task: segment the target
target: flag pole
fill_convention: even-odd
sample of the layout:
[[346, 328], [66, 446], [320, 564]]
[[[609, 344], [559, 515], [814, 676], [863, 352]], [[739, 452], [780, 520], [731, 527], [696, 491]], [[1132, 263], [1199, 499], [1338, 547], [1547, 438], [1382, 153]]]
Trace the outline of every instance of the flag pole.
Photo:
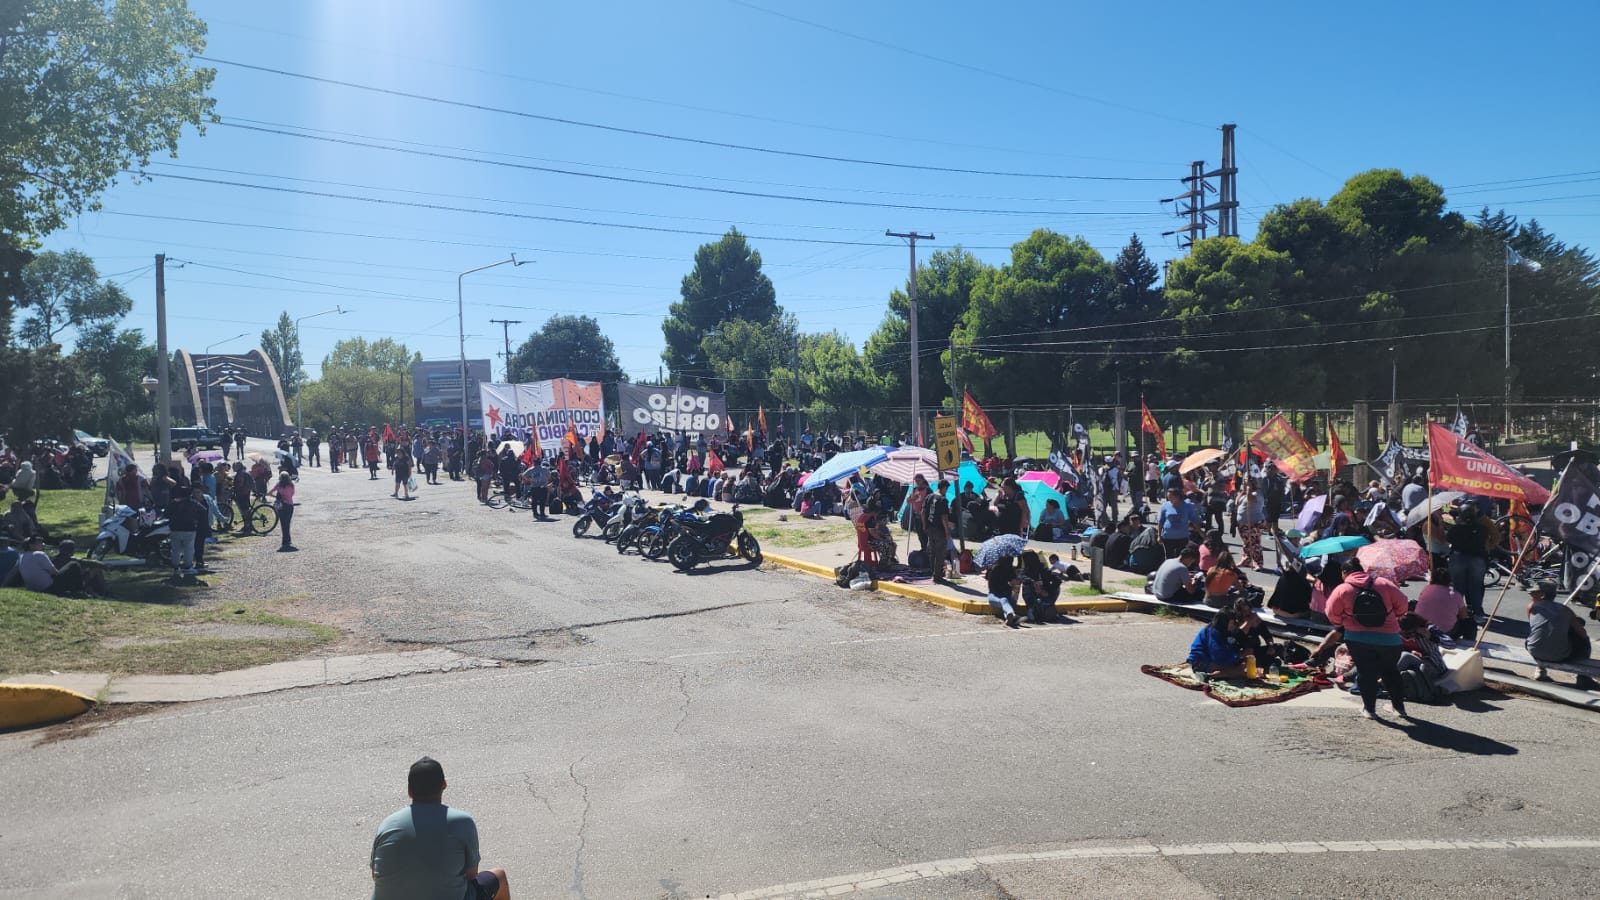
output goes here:
[[1583, 585], [1588, 579], [1594, 575], [1597, 569], [1600, 569], [1600, 555], [1597, 555], [1596, 559], [1582, 577], [1577, 580], [1577, 585], [1565, 601], [1566, 605], [1571, 606], [1579, 593], [1582, 591]]
[[[1493, 610], [1489, 613], [1473, 647], [1475, 651], [1486, 636], [1488, 628], [1501, 605], [1505, 596], [1520, 570], [1522, 562], [1528, 554], [1523, 552], [1516, 554], [1511, 572], [1506, 579]], [[1534, 522], [1530, 536], [1537, 535], [1539, 531], [1539, 525], [1545, 513], [1545, 509], [1541, 509], [1539, 516]], [[1574, 461], [1569, 459], [1567, 467], [1563, 469], [1562, 477], [1565, 477]]]

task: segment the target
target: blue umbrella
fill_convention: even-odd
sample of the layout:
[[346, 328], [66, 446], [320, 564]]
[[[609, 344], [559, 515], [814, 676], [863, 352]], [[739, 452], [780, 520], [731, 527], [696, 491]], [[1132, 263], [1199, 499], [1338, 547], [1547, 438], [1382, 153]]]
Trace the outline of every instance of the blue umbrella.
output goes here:
[[1030, 528], [1037, 528], [1048, 500], [1056, 500], [1064, 514], [1069, 508], [1067, 498], [1059, 492], [1049, 487], [1044, 481], [1019, 481], [1019, 486], [1027, 501], [1031, 516]]
[[1017, 556], [1026, 548], [1027, 539], [1019, 535], [1009, 534], [992, 537], [979, 546], [973, 557], [974, 564], [980, 569], [992, 566], [1002, 558]]
[[1357, 535], [1324, 538], [1301, 548], [1299, 555], [1304, 559], [1347, 552], [1354, 549], [1372, 543], [1371, 539]]
[[830, 482], [837, 481], [856, 473], [862, 466], [871, 466], [882, 462], [888, 458], [888, 450], [880, 445], [862, 450], [838, 454], [820, 465], [807, 479], [805, 484], [799, 488], [800, 492], [810, 491]]
[[980, 472], [975, 462], [969, 459], [961, 462], [956, 472], [956, 477], [951, 481], [946, 490], [947, 499], [954, 500], [962, 485], [971, 483], [976, 491], [982, 492], [988, 485], [987, 479]]

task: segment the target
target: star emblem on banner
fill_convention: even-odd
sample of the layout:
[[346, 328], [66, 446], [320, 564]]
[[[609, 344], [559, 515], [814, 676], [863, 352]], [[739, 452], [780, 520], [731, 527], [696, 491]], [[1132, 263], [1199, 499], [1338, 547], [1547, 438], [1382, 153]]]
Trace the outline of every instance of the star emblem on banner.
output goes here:
[[492, 405], [490, 405], [487, 416], [494, 427], [498, 428], [502, 423], [502, 414], [500, 410]]

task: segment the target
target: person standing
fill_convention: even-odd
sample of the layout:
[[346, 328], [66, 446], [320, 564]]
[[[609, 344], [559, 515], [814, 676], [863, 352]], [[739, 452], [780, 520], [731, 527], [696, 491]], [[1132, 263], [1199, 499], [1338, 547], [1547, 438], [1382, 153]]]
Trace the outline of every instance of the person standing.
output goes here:
[[1193, 533], [1197, 528], [1199, 516], [1193, 505], [1183, 497], [1179, 488], [1168, 488], [1167, 500], [1163, 501], [1158, 514], [1160, 526], [1160, 536], [1168, 559], [1176, 558], [1181, 550], [1191, 541]]
[[549, 470], [545, 467], [543, 457], [536, 456], [529, 467], [519, 476], [528, 487], [532, 515], [534, 519], [545, 519], [549, 493]]
[[946, 494], [950, 487], [949, 482], [941, 477], [936, 489], [928, 494], [923, 507], [923, 519], [926, 532], [925, 549], [934, 582], [942, 581], [945, 576], [950, 544], [950, 506]]
[[1264, 568], [1264, 557], [1262, 541], [1266, 515], [1262, 491], [1252, 489], [1252, 480], [1241, 476], [1239, 480], [1243, 487], [1234, 500], [1236, 520], [1246, 567]]
[[479, 839], [475, 821], [468, 812], [443, 805], [441, 795], [448, 786], [440, 763], [425, 755], [409, 768], [406, 791], [413, 802], [386, 818], [378, 827], [368, 859], [374, 886], [371, 900], [415, 900], [419, 898], [439, 898], [443, 900], [510, 900], [509, 883], [503, 868], [480, 871]]
[[246, 429], [241, 425], [234, 428], [234, 440], [238, 456], [242, 459], [245, 451], [246, 433]]
[[343, 454], [343, 435], [337, 430], [332, 430], [328, 438], [328, 456], [330, 471], [336, 473], [340, 471], [340, 465]]
[[233, 449], [234, 431], [232, 426], [224, 426], [221, 435], [221, 449], [224, 455], [224, 461], [230, 460], [230, 455]]
[[1499, 544], [1497, 530], [1491, 521], [1479, 514], [1475, 503], [1468, 501], [1460, 505], [1445, 535], [1450, 549], [1448, 565], [1452, 585], [1465, 597], [1468, 609], [1476, 622], [1483, 619], [1484, 579], [1488, 566], [1490, 550]]
[[409, 445], [401, 445], [396, 449], [393, 459], [393, 471], [395, 487], [391, 497], [398, 497], [400, 491], [405, 490], [405, 499], [411, 499], [409, 480], [412, 478], [413, 462]]
[[426, 482], [431, 485], [437, 485], [440, 460], [440, 451], [435, 440], [429, 439], [423, 449], [421, 458], [421, 462], [426, 478]]
[[1402, 646], [1399, 621], [1409, 611], [1407, 598], [1393, 582], [1366, 572], [1360, 560], [1353, 556], [1342, 562], [1343, 582], [1332, 592], [1327, 601], [1326, 614], [1332, 626], [1342, 632], [1344, 642], [1355, 664], [1363, 707], [1362, 716], [1369, 719], [1375, 718], [1380, 683], [1387, 690], [1394, 715], [1409, 719], [1404, 702], [1403, 687], [1398, 667]]
[[369, 436], [369, 438], [365, 445], [365, 457], [366, 465], [370, 473], [370, 480], [378, 480], [378, 465], [380, 457], [380, 444]]
[[292, 436], [290, 441], [291, 451], [297, 466], [303, 463], [304, 459], [303, 453], [304, 447], [304, 440], [298, 429]]
[[320, 451], [322, 439], [317, 430], [313, 429], [307, 439], [306, 444], [308, 451], [308, 457], [310, 464], [314, 467], [321, 467], [321, 461]]
[[197, 536], [205, 510], [192, 499], [190, 487], [185, 486], [174, 486], [165, 510], [171, 532], [169, 537], [171, 561], [177, 575], [192, 577], [195, 573], [195, 549]]
[[296, 505], [295, 500], [296, 486], [288, 473], [281, 473], [277, 484], [267, 492], [274, 497], [282, 534], [282, 541], [278, 552], [294, 552], [298, 550], [291, 542], [291, 527], [294, 510]]

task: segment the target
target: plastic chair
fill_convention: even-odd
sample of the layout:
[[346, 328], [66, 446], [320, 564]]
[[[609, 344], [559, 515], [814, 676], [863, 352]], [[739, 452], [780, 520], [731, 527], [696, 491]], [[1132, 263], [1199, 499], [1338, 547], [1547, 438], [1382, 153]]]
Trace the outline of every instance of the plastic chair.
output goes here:
[[869, 566], [875, 566], [878, 561], [876, 553], [869, 543], [868, 530], [864, 522], [858, 522], [855, 527], [857, 540], [857, 560]]

